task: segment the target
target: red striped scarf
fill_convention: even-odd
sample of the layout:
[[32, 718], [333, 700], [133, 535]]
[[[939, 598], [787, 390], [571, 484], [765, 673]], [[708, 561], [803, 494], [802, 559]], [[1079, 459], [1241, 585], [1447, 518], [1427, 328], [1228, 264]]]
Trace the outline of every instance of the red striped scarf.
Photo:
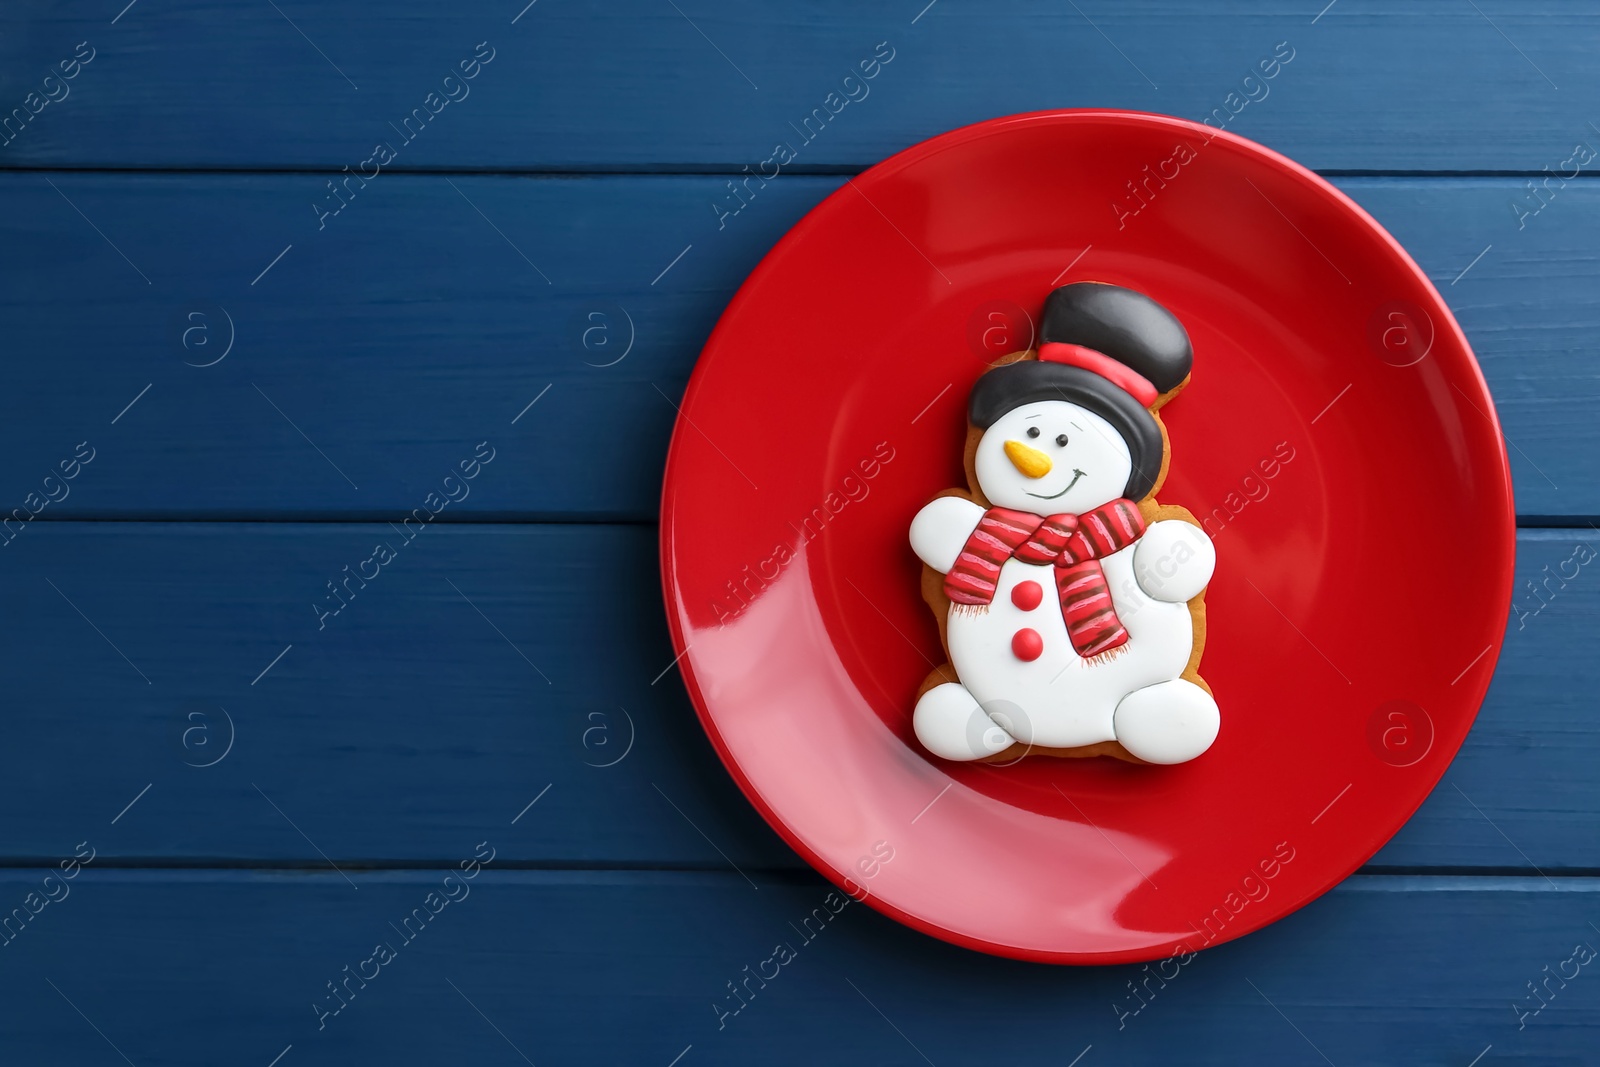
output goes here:
[[1062, 514], [1046, 517], [992, 506], [985, 513], [945, 578], [944, 589], [952, 603], [986, 607], [995, 596], [1002, 566], [1010, 558], [1037, 565], [1054, 564], [1055, 584], [1071, 642], [1079, 655], [1087, 659], [1120, 648], [1130, 637], [1115, 612], [1108, 584], [1099, 559], [1131, 545], [1145, 532], [1146, 524], [1135, 503], [1122, 498], [1080, 515]]

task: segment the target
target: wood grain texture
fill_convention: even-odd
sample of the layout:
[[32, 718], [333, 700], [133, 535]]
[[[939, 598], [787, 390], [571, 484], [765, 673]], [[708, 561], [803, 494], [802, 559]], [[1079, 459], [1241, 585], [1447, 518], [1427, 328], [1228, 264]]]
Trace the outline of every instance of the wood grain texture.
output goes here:
[[[728, 195], [724, 179], [705, 177], [514, 178], [395, 175], [377, 180], [320, 230], [310, 202], [326, 190], [317, 175], [0, 175], [0, 189], [13, 210], [0, 217], [0, 239], [17, 263], [0, 298], [14, 359], [0, 364], [0, 481], [12, 509], [83, 439], [99, 450], [93, 468], [40, 518], [396, 518], [412, 510], [481, 439], [503, 445], [495, 469], [440, 518], [653, 520], [674, 412], [700, 348], [733, 291], [782, 233], [839, 184], [840, 178], [800, 177], [776, 181], [720, 229], [711, 201]], [[1337, 182], [1405, 244], [1455, 309], [1487, 374], [1508, 439], [1521, 514], [1539, 522], [1600, 515], [1600, 379], [1593, 370], [1600, 260], [1589, 237], [1600, 218], [1600, 185], [1574, 181], [1521, 221], [1511, 205], [1534, 202], [1519, 179], [1341, 179]]]
[[[45, 857], [108, 820], [150, 785], [102, 848], [118, 860], [164, 863], [390, 864], [440, 860], [478, 825], [503, 825], [538, 796], [527, 833], [504, 846], [505, 860], [524, 864], [792, 868], [802, 865], [746, 803], [715, 758], [680, 685], [659, 602], [654, 527], [476, 524], [430, 528], [409, 544], [387, 525], [60, 523], [36, 526], [0, 552], [0, 593], [19, 621], [0, 656], [11, 679], [7, 745], [0, 749], [0, 810], [31, 812], [7, 829], [6, 855]], [[1517, 611], [1488, 701], [1443, 784], [1374, 863], [1387, 868], [1594, 869], [1592, 843], [1600, 833], [1600, 735], [1587, 694], [1600, 687], [1600, 666], [1584, 650], [1595, 644], [1600, 592], [1592, 564], [1571, 563], [1580, 540], [1567, 530], [1521, 534]], [[366, 586], [344, 582], [381, 540], [397, 546], [397, 556]], [[318, 618], [337, 604], [326, 585], [337, 578], [349, 603], [335, 615]], [[914, 565], [907, 563], [907, 596], [916, 596]], [[617, 561], [637, 561], [637, 580]]]
[[[380, 139], [395, 140], [398, 167], [520, 169], [707, 167], [737, 170], [769, 158], [775, 141], [796, 139], [801, 167], [864, 166], [945, 129], [1015, 112], [1063, 107], [1119, 107], [1200, 118], [1237, 107], [1228, 126], [1316, 168], [1538, 171], [1593, 135], [1585, 105], [1600, 87], [1591, 56], [1600, 37], [1600, 14], [1579, 0], [1396, 5], [1344, 0], [1317, 17], [1322, 4], [1236, 1], [1198, 6], [1165, 0], [1047, 6], [1012, 0], [980, 6], [912, 0], [864, 12], [841, 0], [795, 4], [756, 14], [729, 0], [674, 5], [651, 2], [434, 5], [411, 0], [373, 8], [305, 3], [234, 5], [208, 0], [138, 4], [111, 24], [118, 5], [29, 2], [8, 4], [0, 28], [0, 100], [15, 107], [84, 39], [96, 56], [0, 153], [11, 166], [354, 168]], [[496, 56], [408, 145], [391, 129], [434, 93], [452, 92], [443, 82], [482, 40]], [[885, 41], [894, 59], [854, 90], [843, 81]], [[1268, 81], [1245, 82], [1281, 41], [1294, 58]], [[809, 144], [790, 128], [825, 106], [839, 109]]]
[[[0, 952], [0, 988], [10, 1008], [0, 1020], [0, 1040], [19, 1062], [163, 1064], [267, 1063], [292, 1045], [282, 1063], [575, 1063], [717, 1064], [995, 1064], [997, 1033], [977, 1020], [1004, 1020], [1004, 1062], [1066, 1064], [1092, 1046], [1083, 1064], [1467, 1064], [1493, 1044], [1493, 1063], [1575, 1064], [1600, 1033], [1600, 989], [1591, 964], [1550, 980], [1542, 1010], [1526, 985], [1553, 976], [1578, 945], [1600, 942], [1592, 924], [1599, 888], [1594, 880], [1355, 878], [1273, 927], [1165, 967], [1165, 984], [1157, 967], [1053, 968], [986, 957], [924, 937], [837, 895], [813, 875], [748, 882], [733, 874], [496, 871], [494, 865], [448, 887], [454, 902], [426, 906], [430, 892], [444, 900], [443, 871], [334, 874], [84, 870]], [[8, 906], [41, 887], [45, 870], [7, 870], [0, 879]], [[512, 837], [501, 825], [466, 834], [457, 845], [463, 859]], [[764, 970], [770, 980], [751, 977], [743, 1008], [728, 987]], [[394, 946], [387, 964], [367, 963], [380, 941]], [[779, 944], [793, 946], [787, 963], [770, 962]], [[336, 1000], [327, 983], [350, 981]]]

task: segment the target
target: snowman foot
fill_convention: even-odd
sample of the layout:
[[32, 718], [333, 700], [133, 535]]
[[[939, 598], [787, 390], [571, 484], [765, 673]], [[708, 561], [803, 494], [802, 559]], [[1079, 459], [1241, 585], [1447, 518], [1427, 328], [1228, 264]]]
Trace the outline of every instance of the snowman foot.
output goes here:
[[1199, 686], [1182, 678], [1151, 685], [1134, 691], [1120, 701], [1114, 713], [1113, 727], [1117, 740], [1136, 757], [1155, 764], [1177, 764], [1193, 759], [1207, 750], [1214, 741], [1220, 727], [1220, 713], [1212, 696]]
[[926, 692], [918, 701], [914, 713], [913, 726], [919, 741], [934, 754], [949, 760], [970, 761], [990, 756], [1009, 747], [1014, 739], [983, 710], [964, 686], [957, 683], [943, 683]]

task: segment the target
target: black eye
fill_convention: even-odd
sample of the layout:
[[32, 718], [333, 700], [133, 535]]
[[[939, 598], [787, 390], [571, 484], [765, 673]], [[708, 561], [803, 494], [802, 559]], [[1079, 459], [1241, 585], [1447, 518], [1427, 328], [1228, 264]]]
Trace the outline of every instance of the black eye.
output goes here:
[[1068, 436], [1065, 434], [1059, 434], [1055, 440], [1056, 444], [1060, 447], [1065, 447], [1068, 442]]
[[1026, 432], [1027, 436], [1030, 438], [1036, 438], [1040, 435], [1040, 431], [1038, 427], [1029, 427]]

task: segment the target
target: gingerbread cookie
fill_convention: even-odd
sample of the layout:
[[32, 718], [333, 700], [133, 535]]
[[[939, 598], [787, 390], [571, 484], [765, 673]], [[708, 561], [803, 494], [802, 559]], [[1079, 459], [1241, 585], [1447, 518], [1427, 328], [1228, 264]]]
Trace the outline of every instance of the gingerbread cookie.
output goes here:
[[970, 393], [965, 463], [969, 489], [943, 492], [920, 510], [910, 526], [911, 547], [924, 564], [923, 593], [938, 618], [948, 663], [930, 674], [918, 695], [913, 722], [918, 740], [933, 754], [952, 760], [1010, 759], [1022, 754], [1109, 755], [1144, 763], [1173, 764], [1196, 758], [1213, 743], [1221, 723], [1217, 703], [1197, 672], [1205, 637], [1204, 591], [1217, 561], [1211, 540], [1187, 510], [1155, 501], [1169, 462], [1168, 436], [1157, 412], [1188, 383], [1194, 354], [1187, 333], [1171, 312], [1135, 290], [1098, 283], [1073, 283], [1050, 292], [1040, 324], [1040, 347], [999, 360], [977, 382]]

